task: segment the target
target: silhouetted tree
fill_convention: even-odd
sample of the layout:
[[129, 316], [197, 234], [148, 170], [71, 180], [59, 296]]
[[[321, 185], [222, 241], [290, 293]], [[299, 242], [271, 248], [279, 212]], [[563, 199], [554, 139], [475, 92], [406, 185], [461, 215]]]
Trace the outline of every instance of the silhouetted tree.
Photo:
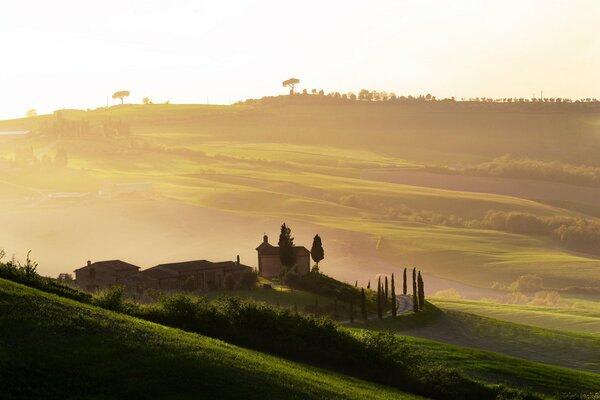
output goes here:
[[405, 266], [403, 273], [403, 294], [406, 295], [407, 293], [407, 269]]
[[361, 309], [361, 316], [364, 322], [368, 320], [368, 318], [366, 306], [366, 297], [364, 288], [362, 289], [361, 290], [361, 299], [360, 303]]
[[418, 287], [418, 291], [419, 309], [422, 310], [424, 306], [425, 299], [424, 292], [424, 284], [421, 273], [419, 270], [418, 275], [417, 281]]
[[314, 237], [311, 249], [311, 256], [313, 260], [316, 264], [313, 270], [316, 270], [316, 272], [319, 272], [319, 262], [324, 259], [324, 250], [322, 246], [322, 242], [320, 237], [318, 234]]
[[380, 277], [378, 281], [377, 298], [377, 309], [378, 319], [382, 319], [383, 314], [382, 299], [382, 288], [381, 281]]
[[351, 324], [352, 323], [354, 323], [354, 318], [353, 301], [353, 297], [350, 297], [349, 314]]
[[118, 91], [114, 93], [113, 93], [112, 97], [113, 99], [117, 99], [117, 98], [121, 100], [121, 104], [123, 104], [124, 98], [129, 96], [130, 94], [130, 92], [125, 90], [123, 91]]
[[392, 315], [395, 317], [397, 314], [397, 304], [396, 299], [395, 284], [394, 275], [392, 272], [391, 279], [391, 293]]
[[385, 299], [384, 304], [387, 304], [389, 299], [389, 287], [388, 278], [386, 274], [385, 278], [385, 282], [384, 299]]
[[419, 310], [419, 306], [417, 289], [416, 274], [416, 268], [413, 268], [413, 275], [412, 273], [413, 279], [413, 310], [416, 314]]
[[368, 280], [367, 289], [370, 289], [370, 280]]
[[278, 245], [281, 264], [288, 269], [295, 265], [296, 261], [295, 253], [293, 248], [294, 246], [293, 240], [295, 239], [291, 235], [291, 229], [283, 222], [281, 229]]
[[256, 284], [258, 280], [258, 276], [256, 272], [254, 271], [247, 270], [242, 272], [240, 278], [240, 283], [241, 287], [248, 289], [249, 289], [253, 288]]
[[355, 283], [355, 287], [357, 287], [358, 286], [357, 281], [356, 279]]
[[300, 80], [296, 78], [291, 78], [284, 81], [283, 80], [282, 86], [285, 87], [290, 87], [290, 94], [293, 95], [295, 86], [296, 85], [300, 83]]

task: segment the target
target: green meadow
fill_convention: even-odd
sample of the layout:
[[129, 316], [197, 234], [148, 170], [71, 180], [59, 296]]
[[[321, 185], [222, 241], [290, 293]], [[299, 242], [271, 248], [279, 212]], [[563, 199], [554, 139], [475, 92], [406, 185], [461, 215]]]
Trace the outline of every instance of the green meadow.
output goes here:
[[87, 398], [146, 398], [165, 399], [198, 397], [205, 398], [257, 398], [330, 399], [416, 399], [420, 397], [329, 371], [297, 363], [227, 344], [221, 341], [147, 322], [48, 294], [0, 279], [0, 338], [5, 345], [0, 346], [0, 391], [3, 399], [58, 398], [68, 399]]
[[562, 298], [561, 305], [551, 307], [541, 306], [510, 304], [501, 304], [489, 301], [459, 299], [431, 298], [430, 301], [438, 307], [449, 310], [453, 310], [524, 324], [550, 329], [587, 333], [600, 334], [600, 307], [597, 302], [578, 298]]
[[[363, 282], [381, 272], [393, 272], [406, 265], [416, 265], [427, 274], [481, 288], [489, 288], [496, 281], [507, 285], [521, 275], [533, 273], [542, 277], [547, 288], [599, 285], [600, 262], [596, 257], [566, 249], [549, 237], [511, 233], [468, 227], [467, 221], [482, 219], [489, 210], [527, 213], [540, 216], [585, 216], [573, 207], [562, 207], [547, 200], [478, 192], [476, 183], [468, 191], [405, 184], [364, 177], [379, 169], [409, 171], [427, 166], [482, 162], [507, 153], [543, 159], [551, 157], [559, 161], [597, 163], [592, 153], [598, 146], [590, 123], [599, 119], [592, 111], [570, 110], [561, 115], [566, 123], [553, 125], [559, 116], [546, 110], [519, 109], [518, 105], [498, 105], [495, 111], [470, 106], [463, 109], [449, 109], [444, 105], [396, 105], [367, 103], [335, 104], [291, 103], [285, 98], [262, 102], [222, 106], [188, 105], [127, 105], [89, 111], [62, 110], [59, 117], [71, 121], [88, 121], [93, 125], [108, 121], [126, 121], [131, 129], [126, 136], [52, 137], [42, 134], [44, 124], [58, 117], [48, 116], [0, 122], [0, 129], [31, 129], [34, 133], [25, 137], [1, 138], [0, 156], [9, 161], [18, 147], [31, 147], [35, 156], [51, 155], [63, 147], [69, 155], [68, 168], [59, 170], [29, 169], [17, 173], [9, 168], [0, 169], [0, 184], [9, 191], [2, 207], [26, 207], [53, 206], [43, 195], [50, 192], [93, 192], [111, 183], [147, 182], [152, 184], [155, 205], [171, 199], [202, 210], [216, 210], [253, 221], [287, 221], [310, 230], [326, 230], [330, 242], [344, 248], [324, 261], [329, 273], [343, 280]], [[575, 127], [583, 133], [578, 137], [589, 145], [574, 152], [567, 145], [572, 142], [568, 127]], [[256, 239], [268, 228], [258, 225]], [[341, 260], [340, 253], [354, 261]], [[142, 216], [151, 223], [153, 216]]]

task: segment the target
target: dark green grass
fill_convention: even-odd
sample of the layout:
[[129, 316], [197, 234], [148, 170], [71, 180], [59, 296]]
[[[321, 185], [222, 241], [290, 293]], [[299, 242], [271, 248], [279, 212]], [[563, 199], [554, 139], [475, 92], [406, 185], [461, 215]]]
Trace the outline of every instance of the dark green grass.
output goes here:
[[[463, 313], [444, 311], [428, 303], [426, 311], [418, 314], [380, 320], [374, 319], [366, 323], [354, 324], [354, 328], [395, 331], [405, 336], [407, 342], [420, 349], [427, 358], [440, 363], [449, 368], [456, 368], [467, 376], [488, 383], [499, 384], [557, 395], [566, 392], [600, 392], [600, 374], [589, 372], [598, 368], [597, 362], [600, 358], [600, 340], [597, 336], [554, 331], [531, 327]], [[569, 368], [532, 361], [524, 358], [536, 356], [550, 363], [561, 363], [571, 367]], [[570, 368], [584, 369], [589, 371], [579, 371]], [[514, 355], [498, 354], [498, 352]]]
[[326, 371], [229, 345], [220, 341], [139, 320], [62, 298], [0, 279], [0, 398], [57, 398], [64, 399], [99, 398], [160, 399], [205, 398], [209, 399], [240, 398], [300, 398], [416, 398], [398, 391]]

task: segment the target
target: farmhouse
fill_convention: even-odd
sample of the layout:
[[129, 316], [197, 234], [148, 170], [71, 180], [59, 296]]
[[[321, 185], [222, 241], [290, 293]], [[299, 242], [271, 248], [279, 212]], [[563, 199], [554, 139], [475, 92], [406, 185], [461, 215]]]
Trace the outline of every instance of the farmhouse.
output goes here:
[[117, 284], [123, 284], [126, 278], [139, 273], [140, 267], [125, 262], [120, 260], [109, 260], [94, 262], [88, 261], [86, 266], [79, 268], [74, 271], [76, 277], [75, 282], [78, 287], [87, 291], [94, 291], [108, 288]]
[[[268, 241], [268, 236], [264, 234], [263, 241], [256, 249], [258, 253], [258, 267], [259, 275], [265, 277], [276, 277], [280, 275], [282, 271], [282, 267], [279, 254], [279, 247], [271, 245]], [[299, 274], [303, 275], [310, 272], [310, 251], [303, 246], [295, 246], [293, 247], [296, 257], [296, 266]]]
[[200, 260], [163, 264], [141, 271], [140, 267], [118, 260], [93, 262], [89, 261], [87, 265], [75, 270], [75, 283], [79, 288], [91, 292], [104, 289], [118, 284], [124, 286], [127, 292], [142, 295], [146, 289], [155, 289], [167, 291], [190, 290], [218, 290], [224, 288], [226, 274], [231, 274], [234, 281], [234, 286], [240, 286], [242, 275], [245, 271], [252, 272], [252, 268], [235, 261], [212, 262], [205, 260]]
[[244, 271], [252, 271], [251, 267], [236, 262], [230, 261], [218, 262], [214, 263], [206, 260], [191, 261], [163, 264], [144, 270], [141, 274], [157, 280], [158, 284], [158, 289], [167, 291], [187, 289], [190, 290], [211, 290], [224, 288], [224, 282], [226, 274], [231, 274], [234, 280], [236, 286], [240, 286], [241, 276]]

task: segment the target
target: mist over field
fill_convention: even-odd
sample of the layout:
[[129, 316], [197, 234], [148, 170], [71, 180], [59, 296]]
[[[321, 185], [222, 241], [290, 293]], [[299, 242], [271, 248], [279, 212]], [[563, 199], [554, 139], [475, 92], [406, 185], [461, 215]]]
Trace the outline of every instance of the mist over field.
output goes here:
[[341, 280], [366, 282], [378, 275], [417, 265], [432, 279], [432, 291], [454, 288], [463, 296], [474, 298], [503, 296], [489, 290], [495, 285], [509, 285], [522, 275], [533, 274], [543, 278], [545, 288], [600, 287], [598, 181], [600, 139], [598, 103], [521, 103], [411, 99], [360, 100], [315, 94], [299, 94], [223, 106], [167, 105], [125, 105], [88, 111], [61, 110], [49, 115], [3, 121], [0, 127], [4, 132], [29, 131], [24, 135], [2, 135], [2, 224], [15, 228], [2, 231], [1, 241], [9, 253], [21, 257], [30, 249], [47, 275], [73, 271], [88, 260], [119, 258], [147, 267], [165, 262], [186, 259], [234, 260], [238, 254], [247, 265], [256, 266], [256, 248], [265, 233], [277, 241], [277, 228], [284, 220], [294, 228], [297, 243], [307, 246], [316, 232], [326, 240], [328, 258], [321, 268]]
[[299, 4], [270, 0], [33, 1], [0, 2], [0, 309], [0, 399], [275, 399], [600, 400], [600, 44], [598, 33], [600, 3], [596, 0], [453, 0], [305, 1]]

